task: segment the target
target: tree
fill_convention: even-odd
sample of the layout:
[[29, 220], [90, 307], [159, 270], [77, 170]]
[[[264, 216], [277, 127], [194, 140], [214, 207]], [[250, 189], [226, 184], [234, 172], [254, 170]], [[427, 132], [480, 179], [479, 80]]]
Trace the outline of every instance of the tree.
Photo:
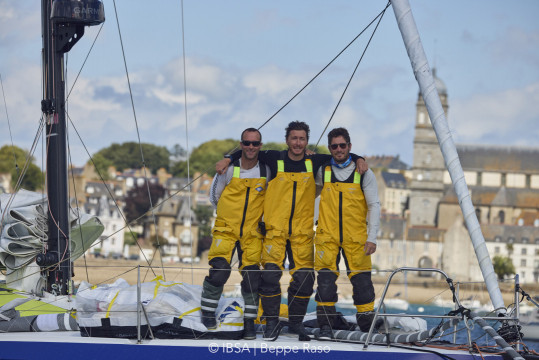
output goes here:
[[199, 225], [198, 230], [198, 256], [204, 251], [210, 248], [212, 240], [211, 233], [211, 219], [213, 215], [213, 206], [206, 206], [198, 205], [194, 210]]
[[[125, 202], [124, 212], [128, 222], [138, 219], [137, 222], [142, 223], [142, 217], [151, 207], [148, 195], [148, 188], [146, 184], [144, 184], [138, 187], [138, 185], [128, 191], [126, 195]], [[149, 183], [149, 191], [151, 198], [151, 203], [155, 206], [160, 198], [164, 196], [165, 190], [161, 185]]]
[[[14, 190], [21, 172], [28, 156], [28, 152], [16, 146], [4, 145], [0, 150], [0, 173], [11, 173], [11, 186]], [[35, 163], [35, 158], [30, 155], [28, 167], [20, 185], [23, 188], [27, 190], [34, 190], [41, 189], [44, 182], [44, 177], [42, 172], [39, 167]], [[14, 165], [17, 164], [18, 168]]]
[[[117, 170], [121, 171], [129, 168], [138, 169], [143, 167], [140, 147], [144, 156], [144, 161], [147, 168], [154, 174], [160, 168], [165, 168], [168, 172], [169, 168], [169, 158], [170, 154], [166, 147], [145, 143], [139, 144], [135, 142], [126, 142], [122, 144], [115, 143], [108, 147], [100, 150], [93, 155], [94, 161], [102, 175], [107, 172], [108, 166], [113, 165]], [[96, 163], [96, 158], [98, 159]]]
[[[192, 176], [195, 172], [206, 173], [212, 176], [215, 174], [215, 163], [222, 159], [223, 156], [238, 146], [239, 142], [237, 140], [229, 139], [223, 140], [211, 140], [202, 144], [198, 147], [194, 148], [190, 156], [190, 175]], [[176, 177], [187, 177], [187, 162], [181, 161], [171, 167], [171, 174]]]
[[497, 275], [499, 280], [503, 280], [506, 275], [510, 275], [515, 273], [515, 268], [510, 258], [505, 256], [498, 256], [498, 255], [493, 257], [493, 264], [494, 270]]

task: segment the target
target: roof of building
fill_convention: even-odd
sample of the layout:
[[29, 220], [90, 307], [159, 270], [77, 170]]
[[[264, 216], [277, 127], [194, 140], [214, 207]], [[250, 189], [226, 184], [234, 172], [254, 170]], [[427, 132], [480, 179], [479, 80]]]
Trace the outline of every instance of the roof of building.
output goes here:
[[[472, 198], [472, 203], [476, 206], [498, 206], [502, 207], [507, 206], [522, 208], [539, 208], [539, 192], [535, 189], [518, 188], [494, 187], [470, 186], [469, 188]], [[441, 204], [458, 204], [458, 199], [453, 186], [448, 186], [444, 195], [440, 201]]]
[[539, 244], [539, 227], [535, 226], [521, 226], [497, 224], [484, 224], [480, 227], [486, 242], [518, 243], [522, 243]]
[[395, 188], [406, 189], [407, 187], [407, 182], [403, 174], [398, 173], [382, 172], [381, 171], [381, 175], [384, 182], [387, 187], [391, 188]]
[[485, 172], [491, 171], [496, 172], [514, 172], [532, 174], [539, 174], [539, 147], [533, 147], [504, 146], [490, 145], [477, 145], [457, 144], [457, 151], [463, 169], [468, 170], [475, 170]]
[[406, 170], [410, 167], [408, 165], [400, 160], [399, 155], [396, 156], [377, 155], [371, 156], [366, 157], [366, 161], [371, 169], [377, 168], [382, 168], [400, 170]]

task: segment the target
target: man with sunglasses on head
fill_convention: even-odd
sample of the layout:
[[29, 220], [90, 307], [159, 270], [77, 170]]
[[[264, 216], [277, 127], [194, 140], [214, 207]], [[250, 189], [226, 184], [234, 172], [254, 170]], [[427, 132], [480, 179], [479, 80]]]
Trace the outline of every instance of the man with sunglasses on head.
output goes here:
[[[264, 333], [264, 339], [275, 339], [280, 332], [279, 315], [281, 300], [280, 280], [286, 259], [288, 257], [291, 280], [288, 289], [288, 302], [289, 332], [298, 335], [300, 341], [310, 341], [302, 324], [314, 286], [313, 227], [314, 207], [316, 191], [315, 180], [316, 172], [320, 166], [330, 160], [332, 156], [323, 154], [306, 155], [305, 151], [308, 143], [310, 128], [305, 122], [293, 121], [287, 126], [285, 139], [289, 150], [281, 151], [271, 150], [260, 152], [259, 158], [269, 166], [273, 178], [269, 181], [264, 207], [265, 238], [263, 243], [262, 260], [263, 268], [259, 290], [266, 326]], [[367, 167], [363, 158], [352, 154], [352, 159], [366, 171]], [[224, 159], [216, 165], [217, 171], [228, 165], [228, 160]], [[233, 160], [239, 156], [239, 151], [231, 155]]]
[[257, 317], [259, 300], [258, 295], [260, 279], [260, 264], [263, 236], [258, 229], [258, 225], [262, 218], [267, 181], [270, 174], [269, 168], [263, 163], [258, 161], [258, 155], [262, 144], [260, 132], [254, 128], [248, 128], [242, 132], [240, 145], [241, 149], [241, 157], [230, 165], [223, 174], [214, 177], [210, 193], [210, 201], [216, 209], [217, 216], [212, 232], [213, 238], [208, 257], [211, 268], [208, 276], [204, 279], [201, 301], [202, 321], [208, 330], [213, 330], [217, 328], [216, 311], [224, 286], [231, 273], [230, 265], [234, 252], [238, 249], [239, 267], [243, 279], [241, 283], [241, 292], [245, 302], [244, 321], [244, 339], [256, 339], [256, 334], [254, 321]]
[[361, 331], [368, 332], [373, 319], [375, 293], [371, 277], [371, 256], [376, 250], [376, 238], [380, 223], [380, 206], [375, 175], [370, 169], [361, 176], [355, 170], [356, 166], [350, 155], [352, 146], [348, 131], [344, 128], [336, 128], [328, 133], [328, 145], [332, 158], [321, 168], [316, 177], [317, 193], [320, 193], [319, 216], [315, 239], [315, 269], [317, 273], [317, 290], [315, 298], [317, 302], [317, 320], [320, 328], [319, 339], [333, 339], [333, 329], [337, 315], [335, 305], [338, 299], [336, 281], [339, 274], [338, 265], [342, 254], [353, 289], [353, 300], [357, 310], [356, 319]]

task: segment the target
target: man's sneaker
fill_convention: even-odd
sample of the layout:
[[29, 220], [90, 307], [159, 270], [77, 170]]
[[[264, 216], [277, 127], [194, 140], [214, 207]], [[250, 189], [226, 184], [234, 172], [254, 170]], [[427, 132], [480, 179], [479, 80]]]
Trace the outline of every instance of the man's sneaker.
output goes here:
[[248, 340], [256, 339], [256, 331], [254, 321], [253, 319], [245, 319], [244, 322], [244, 326], [243, 339]]
[[305, 330], [304, 326], [302, 322], [289, 322], [289, 326], [288, 329], [289, 333], [296, 334], [298, 335], [298, 340], [301, 341], [310, 341], [311, 339], [307, 334]]
[[213, 330], [217, 329], [217, 324], [215, 314], [214, 312], [204, 311], [202, 311], [202, 322], [205, 327], [209, 330]]
[[266, 326], [263, 333], [263, 339], [266, 340], [273, 340], [277, 338], [279, 336], [281, 328], [278, 319], [274, 319], [270, 320], [266, 319]]
[[334, 335], [332, 330], [331, 329], [328, 325], [325, 325], [320, 328], [320, 329], [317, 339], [322, 340], [332, 340], [334, 339]]

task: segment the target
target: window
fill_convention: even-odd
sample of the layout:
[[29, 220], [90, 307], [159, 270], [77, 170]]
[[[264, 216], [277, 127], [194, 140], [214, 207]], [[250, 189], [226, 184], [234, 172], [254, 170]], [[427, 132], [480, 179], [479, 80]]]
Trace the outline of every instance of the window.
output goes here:
[[526, 267], [526, 259], [521, 259], [521, 264], [520, 262], [521, 267]]
[[526, 255], [527, 254], [527, 250], [525, 247], [521, 249], [521, 253], [522, 255]]
[[498, 213], [499, 222], [500, 224], [504, 224], [505, 218], [505, 212], [502, 210], [501, 209]]
[[529, 242], [529, 238], [525, 237], [521, 237], [523, 238], [521, 240], [523, 244], [528, 244]]
[[501, 241], [501, 237], [499, 236], [495, 236], [495, 242], [500, 242]]
[[513, 244], [515, 240], [515, 238], [513, 237], [509, 237], [508, 239], [508, 243], [511, 244]]
[[482, 185], [482, 174], [483, 173], [479, 172], [477, 174], [477, 185]]
[[495, 254], [499, 254], [500, 252], [500, 247], [498, 246], [497, 245], [494, 249]]
[[501, 185], [504, 186], [506, 185], [506, 174], [504, 173], [505, 174], [501, 174]]

